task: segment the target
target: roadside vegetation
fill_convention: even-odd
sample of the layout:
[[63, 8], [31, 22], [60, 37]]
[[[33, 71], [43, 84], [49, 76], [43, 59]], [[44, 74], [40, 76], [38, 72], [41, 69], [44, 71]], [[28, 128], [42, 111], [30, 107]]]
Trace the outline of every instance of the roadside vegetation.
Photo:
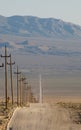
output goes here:
[[17, 105], [15, 103], [13, 107], [10, 101], [8, 104], [8, 108], [6, 110], [5, 105], [5, 103], [4, 102], [0, 102], [0, 130], [6, 130], [7, 125], [13, 113], [13, 112], [15, 109]]
[[71, 119], [73, 123], [80, 124], [81, 124], [81, 103], [69, 103], [71, 102], [67, 103], [59, 102], [60, 103], [56, 103], [58, 104], [62, 107], [66, 109], [68, 109], [68, 110], [70, 114], [70, 119]]

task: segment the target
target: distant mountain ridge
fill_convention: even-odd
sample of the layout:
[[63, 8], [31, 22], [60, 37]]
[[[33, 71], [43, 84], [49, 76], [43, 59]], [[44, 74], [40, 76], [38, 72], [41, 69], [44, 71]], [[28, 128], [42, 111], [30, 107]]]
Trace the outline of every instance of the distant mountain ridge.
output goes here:
[[66, 22], [63, 21], [59, 19], [49, 18], [40, 18], [32, 16], [14, 16], [8, 17], [0, 16], [0, 34], [2, 34], [7, 35], [5, 34], [16, 35], [26, 37], [35, 37], [33, 36], [37, 37], [37, 36], [53, 38], [58, 39], [79, 39], [77, 38], [81, 39], [81, 26]]
[[50, 55], [67, 56], [80, 56], [81, 54], [81, 26], [70, 23], [65, 22], [59, 19], [49, 18], [40, 18], [32, 16], [14, 16], [8, 17], [0, 16], [0, 50], [4, 50], [3, 49], [5, 45], [9, 48], [9, 52], [11, 50], [12, 52], [12, 49], [14, 53], [19, 53], [27, 55]]

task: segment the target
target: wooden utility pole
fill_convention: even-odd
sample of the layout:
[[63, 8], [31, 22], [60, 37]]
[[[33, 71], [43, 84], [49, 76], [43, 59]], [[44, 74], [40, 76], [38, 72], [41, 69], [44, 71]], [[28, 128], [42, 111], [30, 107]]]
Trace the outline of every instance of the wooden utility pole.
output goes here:
[[8, 99], [7, 95], [8, 83], [7, 79], [8, 81], [7, 73], [7, 58], [11, 56], [9, 55], [8, 57], [7, 52], [7, 47], [5, 45], [5, 56], [0, 55], [2, 56], [1, 57], [5, 58], [5, 98], [6, 108], [6, 110], [8, 106], [6, 105], [8, 105], [7, 102], [7, 97]]
[[28, 101], [30, 104], [31, 100], [31, 86], [29, 84], [27, 88], [28, 90]]
[[22, 73], [20, 71], [19, 73], [18, 67], [17, 65], [17, 72], [15, 72], [13, 73], [17, 75], [17, 104], [19, 107], [19, 87], [18, 80], [19, 82], [18, 78], [19, 79], [18, 75]]
[[20, 73], [20, 81], [19, 79], [20, 83], [20, 106], [22, 106], [22, 100], [21, 102], [22, 98], [22, 78], [21, 77], [22, 75]]
[[25, 101], [27, 105], [27, 92], [28, 82], [25, 82], [24, 85], [26, 85], [25, 88], [24, 92], [25, 91], [24, 95], [25, 93], [24, 97], [25, 95]]
[[23, 104], [24, 94], [24, 87], [23, 89], [24, 85], [23, 87], [23, 81], [27, 79], [24, 77], [23, 78], [21, 74], [20, 76], [20, 81], [19, 79], [20, 83], [20, 106], [24, 105]]
[[42, 86], [41, 81], [42, 83], [41, 78], [41, 74], [40, 77], [40, 98], [39, 102], [42, 103], [43, 102], [42, 99], [43, 101], [42, 94]]
[[10, 63], [6, 63], [9, 65], [10, 65], [10, 71], [11, 83], [11, 91], [12, 101], [12, 106], [14, 101], [13, 100], [13, 86], [12, 73], [12, 65], [16, 64], [14, 63], [16, 62], [12, 62], [11, 53], [10, 55]]

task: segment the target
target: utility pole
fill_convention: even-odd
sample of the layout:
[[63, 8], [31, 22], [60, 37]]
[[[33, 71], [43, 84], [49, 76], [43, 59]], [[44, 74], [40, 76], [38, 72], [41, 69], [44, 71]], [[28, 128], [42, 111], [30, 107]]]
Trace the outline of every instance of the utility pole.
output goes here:
[[18, 83], [19, 79], [18, 81], [19, 77], [18, 75], [22, 73], [20, 71], [19, 73], [18, 67], [17, 65], [17, 72], [15, 72], [13, 73], [17, 75], [17, 104], [19, 107], [19, 85]]
[[40, 103], [44, 102], [41, 100], [43, 100], [42, 97], [42, 90], [41, 79], [41, 74], [40, 77]]
[[28, 83], [28, 103], [32, 102], [31, 101], [31, 87]]
[[25, 88], [25, 101], [27, 105], [27, 94], [28, 82], [25, 82], [24, 85], [26, 85]]
[[22, 102], [21, 100], [23, 106], [24, 102], [24, 81], [27, 79], [24, 77], [21, 78], [22, 86]]
[[10, 63], [6, 63], [9, 65], [10, 65], [10, 71], [11, 83], [11, 89], [12, 101], [12, 106], [14, 101], [13, 100], [13, 86], [12, 73], [12, 65], [16, 64], [14, 63], [16, 62], [12, 62], [11, 55], [10, 53]]
[[6, 110], [8, 106], [7, 101], [7, 97], [8, 99], [7, 95], [8, 83], [7, 70], [7, 58], [11, 56], [9, 55], [8, 57], [7, 52], [7, 48], [5, 44], [5, 55], [3, 57], [1, 54], [1, 57], [5, 58], [5, 98], [6, 108]]
[[20, 73], [20, 81], [19, 79], [20, 83], [20, 106], [22, 106], [22, 75]]

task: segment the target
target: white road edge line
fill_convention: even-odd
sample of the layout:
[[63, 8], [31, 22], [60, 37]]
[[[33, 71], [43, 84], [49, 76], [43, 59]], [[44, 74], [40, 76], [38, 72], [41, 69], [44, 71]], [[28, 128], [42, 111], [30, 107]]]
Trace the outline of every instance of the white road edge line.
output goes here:
[[20, 108], [17, 107], [14, 111], [10, 120], [7, 126], [7, 130], [9, 130], [10, 123], [11, 123], [15, 114]]

